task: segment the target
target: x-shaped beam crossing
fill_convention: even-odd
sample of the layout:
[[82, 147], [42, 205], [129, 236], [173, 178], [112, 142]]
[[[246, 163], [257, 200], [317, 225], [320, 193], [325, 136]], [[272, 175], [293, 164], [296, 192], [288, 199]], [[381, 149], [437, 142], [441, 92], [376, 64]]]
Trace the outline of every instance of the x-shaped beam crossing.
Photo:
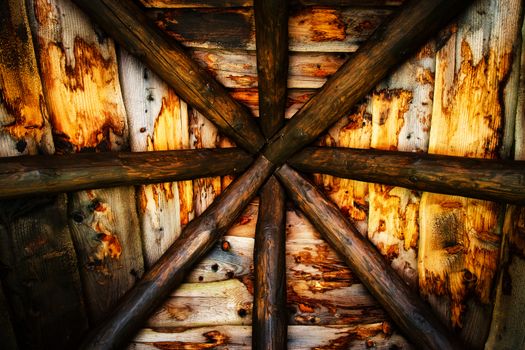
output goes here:
[[[136, 55], [171, 85], [179, 95], [217, 125], [221, 131], [257, 157], [250, 167], [200, 216], [188, 224], [179, 238], [160, 259], [126, 295], [107, 320], [94, 330], [86, 339], [83, 345], [84, 349], [110, 349], [123, 346], [136, 331], [140, 325], [181, 282], [189, 269], [211, 249], [257, 192], [275, 174], [290, 196], [334, 248], [339, 252], [362, 281], [417, 347], [439, 349], [459, 348], [459, 343], [437, 319], [429, 308], [395, 273], [386, 261], [340, 212], [337, 207], [316, 190], [313, 186], [285, 163], [289, 158], [314, 140], [368, 93], [393, 67], [400, 63], [467, 5], [470, 1], [442, 0], [408, 1], [403, 10], [388, 23], [376, 31], [373, 36], [284, 127], [275, 132], [283, 122], [281, 112], [287, 79], [272, 87], [269, 83], [260, 96], [265, 106], [261, 111], [264, 135], [246, 111], [230, 97], [223, 87], [212, 79], [194, 62], [186, 56], [182, 48], [168, 39], [148, 22], [131, 0], [122, 1], [104, 0], [74, 0], [125, 48]], [[268, 37], [275, 35], [275, 41], [266, 48], [283, 47], [282, 37], [272, 30], [282, 27], [287, 17], [279, 11], [279, 1], [273, 0], [266, 2], [256, 1], [256, 14], [257, 30], [271, 20], [264, 8], [274, 6], [277, 25], [268, 25]], [[258, 69], [262, 86], [276, 76], [272, 72], [267, 78]], [[272, 61], [276, 71], [286, 63], [280, 59]], [[258, 42], [259, 65], [262, 52]]]

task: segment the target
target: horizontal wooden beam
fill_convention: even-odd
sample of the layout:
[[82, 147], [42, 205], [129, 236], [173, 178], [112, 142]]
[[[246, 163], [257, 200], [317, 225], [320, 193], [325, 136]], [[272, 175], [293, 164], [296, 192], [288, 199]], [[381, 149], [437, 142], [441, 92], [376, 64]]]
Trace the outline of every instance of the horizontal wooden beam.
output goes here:
[[240, 214], [244, 208], [274, 171], [275, 167], [263, 157], [259, 157], [249, 169], [229, 186], [200, 216], [189, 223], [183, 231], [181, 235], [165, 253], [123, 298], [107, 319], [86, 336], [81, 349], [105, 350], [123, 348], [139, 328], [143, 326], [147, 318], [182, 281], [189, 269], [211, 249], [217, 241]]
[[420, 46], [468, 5], [472, 1], [442, 0], [409, 0], [399, 13], [390, 21], [376, 30], [373, 35], [339, 70], [324, 86], [270, 141], [264, 152], [267, 159], [277, 164], [281, 164], [300, 149], [315, 140], [321, 133], [347, 113], [360, 100], [385, 77], [390, 70], [402, 62]]
[[[253, 0], [227, 0], [218, 2], [217, 0], [140, 0], [143, 6], [151, 8], [206, 8], [229, 7], [248, 7], [253, 6]], [[398, 6], [402, 4], [404, 0], [290, 0], [290, 4], [293, 6], [334, 6], [341, 7], [345, 6], [360, 7], [377, 7]]]
[[279, 179], [287, 190], [289, 195], [329, 243], [345, 260], [362, 282], [388, 312], [391, 317], [417, 348], [428, 349], [458, 349], [463, 348], [447, 329], [436, 317], [428, 305], [403, 281], [369, 241], [359, 233], [355, 227], [342, 215], [338, 207], [317, 190], [313, 185], [303, 178], [289, 166], [284, 165], [276, 173]]
[[241, 147], [253, 153], [257, 152], [263, 145], [265, 141], [256, 124], [245, 108], [231, 98], [227, 91], [218, 83], [202, 68], [186, 54], [185, 50], [173, 39], [168, 38], [148, 20], [141, 9], [131, 0], [73, 0], [77, 5], [89, 15], [103, 29], [122, 46], [138, 58], [172, 87], [179, 96], [219, 127], [222, 132], [231, 138]]
[[179, 150], [175, 151], [86, 153], [55, 156], [25, 156], [0, 158], [0, 199], [12, 198], [75, 191], [86, 189], [165, 182], [172, 181], [187, 180], [204, 177], [228, 175], [240, 173], [248, 167], [253, 160], [252, 156], [242, 150], [234, 148], [220, 149]]
[[463, 196], [501, 202], [505, 202], [517, 204], [525, 204], [525, 161], [508, 161], [481, 159], [414, 153], [359, 149], [318, 147], [304, 149], [289, 160], [291, 166], [300, 171], [312, 173], [322, 173], [344, 178], [403, 187], [416, 190]]

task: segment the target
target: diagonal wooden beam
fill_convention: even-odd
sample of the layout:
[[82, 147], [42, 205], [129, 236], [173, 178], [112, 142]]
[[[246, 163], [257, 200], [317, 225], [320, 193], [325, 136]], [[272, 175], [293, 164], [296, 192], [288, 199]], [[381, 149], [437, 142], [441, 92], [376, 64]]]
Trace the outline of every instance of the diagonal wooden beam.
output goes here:
[[147, 19], [140, 8], [131, 0], [75, 0], [73, 1], [121, 45], [144, 62], [147, 66], [169, 84], [181, 98], [201, 112], [205, 116], [219, 127], [221, 131], [231, 138], [240, 146], [254, 154], [263, 146], [265, 141], [254, 121], [246, 110], [233, 100], [225, 89], [204, 71], [198, 64], [188, 57], [183, 48], [172, 39], [168, 38]]
[[403, 10], [390, 21], [376, 30], [374, 34], [339, 70], [324, 86], [320, 91], [309, 100], [290, 122], [273, 137], [264, 151], [266, 158], [278, 165], [283, 163], [292, 155], [300, 149], [313, 141], [325, 130], [348, 112], [352, 106], [360, 100], [385, 77], [388, 72], [405, 59], [420, 46], [468, 5], [472, 1], [442, 0], [409, 0]]
[[361, 235], [357, 230], [341, 213], [338, 207], [317, 190], [313, 185], [303, 178], [289, 166], [284, 165], [276, 172], [279, 179], [287, 189], [290, 196], [334, 249], [339, 252], [366, 287], [370, 290], [396, 323], [409, 338], [417, 348], [428, 349], [462, 349], [461, 345], [441, 323], [433, 313], [429, 306], [400, 278], [387, 262], [366, 238]]
[[245, 170], [253, 160], [252, 156], [242, 150], [234, 148], [226, 149], [207, 149], [149, 152], [124, 152], [88, 153], [54, 156], [25, 156], [0, 158], [0, 199], [75, 191], [86, 189], [165, 182], [170, 181], [188, 180], [204, 177], [236, 174]]
[[404, 187], [417, 190], [455, 195], [516, 204], [525, 204], [525, 161], [507, 161], [446, 156], [416, 153], [340, 148], [312, 148], [304, 149], [292, 157], [288, 163], [297, 170], [313, 173], [324, 173], [340, 177], [375, 183]]
[[[259, 350], [277, 350], [286, 349], [287, 335], [285, 252], [285, 192], [273, 175], [264, 186], [260, 193], [260, 203], [256, 229], [254, 259], [255, 275], [254, 298], [254, 309], [252, 323], [252, 348]], [[269, 138], [283, 125], [286, 105], [288, 62], [288, 29], [287, 0], [254, 0], [256, 31], [256, 37], [260, 122], [261, 128], [265, 137]]]
[[189, 223], [174, 243], [130, 291], [126, 294], [106, 320], [88, 334], [80, 348], [98, 350], [122, 348], [143, 324], [147, 318], [182, 281], [185, 275], [191, 267], [211, 249], [216, 242], [236, 219], [258, 190], [272, 174], [275, 167], [261, 155], [248, 170], [231, 184], [200, 216]]

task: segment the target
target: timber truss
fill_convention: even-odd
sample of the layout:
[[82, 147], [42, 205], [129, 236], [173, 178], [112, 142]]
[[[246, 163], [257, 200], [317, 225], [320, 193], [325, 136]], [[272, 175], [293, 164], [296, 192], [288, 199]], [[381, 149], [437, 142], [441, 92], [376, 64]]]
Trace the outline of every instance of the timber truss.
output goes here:
[[[139, 58], [170, 85], [181, 98], [198, 110], [243, 149], [182, 151], [59, 156], [3, 159], [0, 165], [0, 198], [5, 198], [119, 185], [184, 180], [243, 172], [207, 210], [187, 225], [181, 235], [159, 260], [125, 296], [108, 318], [85, 338], [83, 349], [110, 349], [124, 347], [145, 320], [182, 281], [188, 270], [212, 248], [259, 190], [261, 198], [255, 245], [255, 278], [253, 338], [254, 349], [286, 349], [285, 280], [285, 191], [335, 250], [339, 253], [417, 348], [448, 349], [461, 347], [460, 343], [437, 318], [426, 303], [398, 277], [388, 263], [342, 214], [339, 209], [296, 171], [319, 172], [366, 181], [378, 182], [410, 188], [521, 204], [525, 204], [525, 190], [518, 179], [525, 176], [523, 162], [509, 162], [364, 150], [325, 148], [304, 148], [346, 113], [393, 69], [468, 5], [469, 1], [445, 0], [408, 1], [398, 14], [380, 28], [287, 124], [284, 120], [288, 64], [287, 9], [282, 0], [255, 0], [256, 38], [260, 104], [260, 128], [250, 114], [229, 96], [226, 90], [185, 54], [183, 48], [152, 25], [132, 0], [73, 0], [122, 46]], [[95, 178], [78, 176], [78, 164], [89, 164], [82, 169], [102, 167], [107, 170]], [[54, 178], [41, 187], [35, 186], [41, 179], [52, 172]]]

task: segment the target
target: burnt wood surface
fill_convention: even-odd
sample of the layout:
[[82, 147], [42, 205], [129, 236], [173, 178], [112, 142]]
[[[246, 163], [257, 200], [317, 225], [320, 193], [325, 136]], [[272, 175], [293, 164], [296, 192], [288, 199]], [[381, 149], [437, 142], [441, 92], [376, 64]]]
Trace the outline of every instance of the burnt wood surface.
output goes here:
[[180, 97], [197, 109], [240, 146], [254, 153], [258, 151], [264, 143], [264, 139], [250, 115], [245, 109], [232, 99], [225, 89], [205, 72], [199, 65], [188, 57], [182, 46], [167, 37], [150, 23], [138, 6], [131, 0], [120, 1], [100, 0], [73, 0], [83, 10], [114, 39], [131, 53], [136, 56], [171, 86]]
[[207, 208], [200, 216], [189, 223], [175, 242], [125, 296], [107, 319], [85, 337], [81, 349], [111, 349], [120, 348], [126, 344], [134, 333], [141, 327], [146, 319], [182, 281], [188, 270], [206, 254], [238, 216], [274, 170], [274, 166], [263, 157], [259, 157], [248, 170], [228, 187], [226, 191]]
[[458, 349], [462, 348], [460, 344], [437, 318], [427, 304], [399, 277], [388, 263], [377, 251], [369, 241], [359, 233], [352, 223], [343, 216], [338, 207], [322, 194], [311, 184], [289, 166], [285, 165], [278, 170], [277, 175], [290, 196], [330, 244], [343, 256], [345, 260], [362, 282], [377, 299], [396, 323], [418, 348], [431, 349]]
[[289, 160], [289, 164], [297, 170], [312, 173], [324, 173], [339, 177], [375, 183], [404, 187], [417, 190], [440, 193], [457, 195], [494, 201], [521, 204], [525, 204], [525, 161], [511, 161], [458, 157], [417, 153], [342, 148], [312, 147], [303, 150], [295, 155]]
[[121, 185], [131, 185], [193, 179], [202, 177], [235, 174], [245, 170], [253, 159], [249, 154], [239, 149], [232, 148], [228, 149], [211, 149], [141, 152], [86, 153], [55, 156], [28, 156], [0, 158], [0, 199], [80, 190], [85, 189], [111, 187]]
[[254, 5], [256, 32], [257, 62], [257, 69], [259, 84], [259, 97], [260, 123], [262, 131], [265, 137], [270, 138], [283, 125], [286, 102], [288, 63], [288, 20], [287, 1], [277, 0], [255, 0]]
[[420, 46], [468, 5], [471, 1], [435, 0], [427, 1], [408, 1], [400, 13], [387, 23], [376, 30], [370, 39], [360, 47], [357, 53], [344, 64], [332, 78], [327, 81], [322, 90], [312, 97], [290, 122], [279, 131], [272, 139], [264, 151], [265, 157], [275, 164], [281, 164], [300, 149], [317, 138], [319, 134], [325, 130], [348, 112], [350, 108], [360, 100], [394, 67], [403, 61]]

